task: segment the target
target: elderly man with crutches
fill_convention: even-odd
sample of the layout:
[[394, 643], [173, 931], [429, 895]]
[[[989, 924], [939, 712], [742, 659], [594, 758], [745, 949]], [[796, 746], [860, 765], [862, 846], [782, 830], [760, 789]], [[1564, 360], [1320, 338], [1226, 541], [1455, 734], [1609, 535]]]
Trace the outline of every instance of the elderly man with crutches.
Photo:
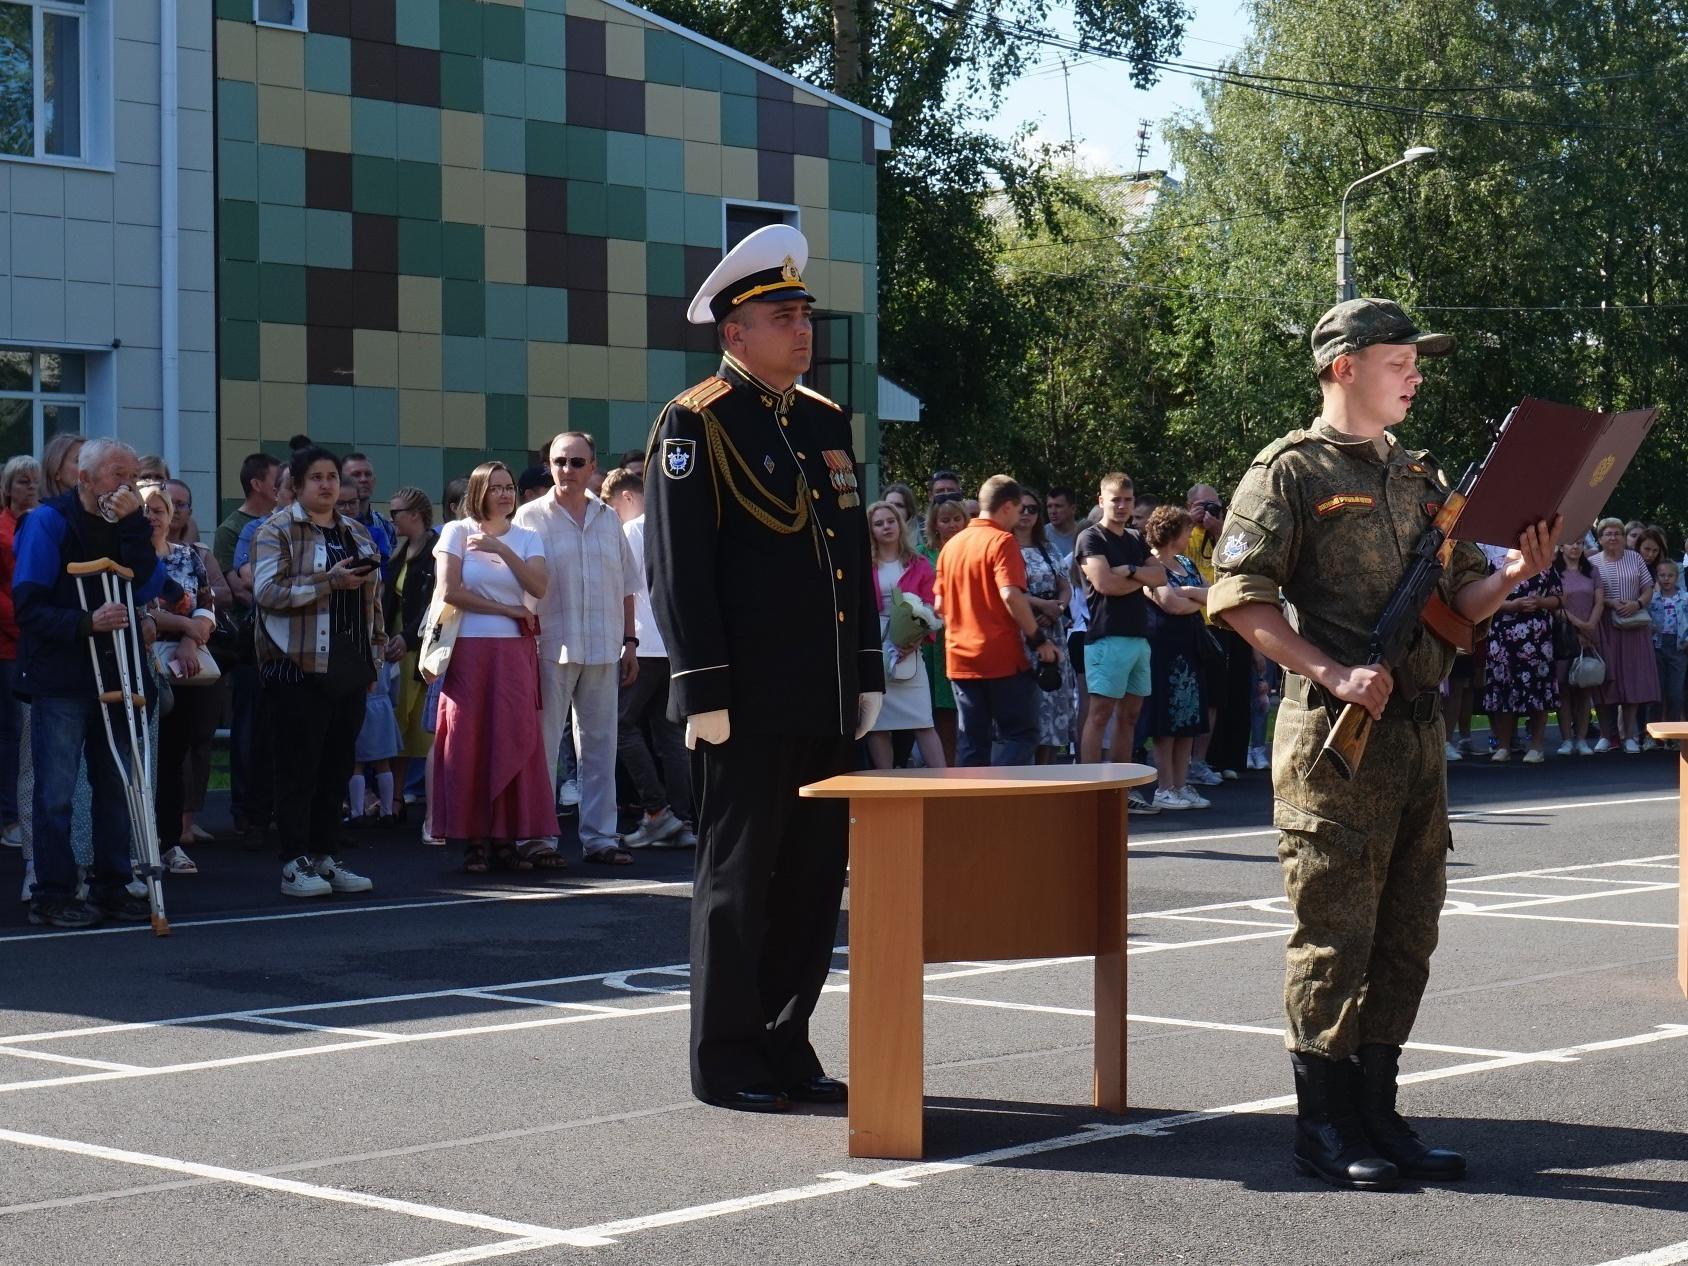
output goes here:
[[[137, 455], [129, 445], [110, 438], [85, 443], [78, 458], [78, 484], [27, 515], [19, 531], [13, 594], [21, 636], [16, 690], [31, 701], [36, 882], [29, 913], [31, 923], [74, 929], [90, 927], [107, 918], [143, 922], [153, 919], [153, 902], [131, 895], [131, 797], [137, 788], [149, 796], [147, 761], [136, 764], [135, 724], [144, 745], [144, 714], [133, 699], [145, 691], [136, 654], [140, 631], [133, 614], [167, 586], [135, 490]], [[93, 862], [87, 901], [78, 898], [78, 876], [69, 838], [72, 800], [79, 759], [84, 759], [92, 792]], [[85, 566], [107, 559], [129, 574]]]

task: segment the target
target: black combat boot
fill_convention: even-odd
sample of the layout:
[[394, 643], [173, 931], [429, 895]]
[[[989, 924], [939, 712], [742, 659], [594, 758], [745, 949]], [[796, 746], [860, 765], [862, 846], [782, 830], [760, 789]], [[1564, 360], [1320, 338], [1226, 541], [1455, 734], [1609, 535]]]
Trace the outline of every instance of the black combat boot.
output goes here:
[[1398, 1065], [1402, 1047], [1382, 1044], [1363, 1044], [1356, 1054], [1359, 1114], [1364, 1133], [1376, 1150], [1396, 1166], [1405, 1178], [1435, 1180], [1458, 1180], [1466, 1175], [1466, 1161], [1462, 1155], [1449, 1149], [1427, 1146], [1396, 1110]]
[[1386, 1188], [1395, 1185], [1400, 1176], [1396, 1166], [1375, 1152], [1362, 1127], [1354, 1097], [1355, 1068], [1347, 1061], [1336, 1061], [1300, 1052], [1291, 1052], [1298, 1103], [1294, 1148], [1295, 1166], [1300, 1173], [1321, 1178], [1332, 1185], [1368, 1189]]

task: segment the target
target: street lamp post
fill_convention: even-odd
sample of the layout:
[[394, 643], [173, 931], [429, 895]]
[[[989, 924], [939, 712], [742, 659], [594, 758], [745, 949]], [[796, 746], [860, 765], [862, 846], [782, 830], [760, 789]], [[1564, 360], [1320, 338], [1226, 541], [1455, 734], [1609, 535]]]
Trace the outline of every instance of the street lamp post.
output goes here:
[[1433, 147], [1417, 146], [1405, 150], [1400, 159], [1353, 182], [1344, 193], [1341, 203], [1338, 233], [1335, 244], [1337, 268], [1337, 297], [1339, 302], [1358, 297], [1352, 269], [1352, 259], [1346, 224], [1346, 206], [1349, 195], [1358, 187], [1405, 165], [1435, 155], [1437, 151]]

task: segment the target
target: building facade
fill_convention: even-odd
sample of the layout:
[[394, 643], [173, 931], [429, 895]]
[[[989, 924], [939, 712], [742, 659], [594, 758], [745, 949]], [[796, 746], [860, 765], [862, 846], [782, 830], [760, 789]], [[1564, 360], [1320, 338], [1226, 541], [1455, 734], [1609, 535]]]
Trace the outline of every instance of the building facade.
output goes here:
[[37, 452], [56, 431], [123, 436], [143, 452], [162, 453], [209, 506], [216, 484], [213, 81], [210, 0], [5, 0], [0, 9], [0, 455]]
[[805, 277], [819, 300], [814, 385], [850, 409], [870, 482], [877, 457], [875, 158], [888, 143], [887, 120], [616, 0], [215, 0], [219, 489], [225, 505], [236, 499], [240, 458], [258, 448], [284, 456], [292, 434], [370, 456], [383, 494], [408, 483], [439, 497], [445, 481], [493, 455], [520, 469], [560, 429], [584, 430], [596, 437], [604, 466], [643, 444], [658, 408], [717, 364], [713, 330], [685, 323], [686, 302], [728, 246], [756, 227], [779, 220], [799, 225], [813, 248]]

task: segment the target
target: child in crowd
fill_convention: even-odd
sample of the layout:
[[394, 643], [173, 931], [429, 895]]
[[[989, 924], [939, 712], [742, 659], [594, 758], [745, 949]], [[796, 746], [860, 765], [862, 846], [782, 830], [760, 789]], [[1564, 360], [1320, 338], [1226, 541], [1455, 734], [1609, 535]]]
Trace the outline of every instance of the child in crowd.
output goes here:
[[[348, 782], [348, 825], [356, 827], [370, 825], [391, 826], [396, 822], [394, 776], [391, 762], [403, 749], [390, 692], [390, 678], [394, 665], [389, 661], [382, 661], [373, 693], [368, 696], [364, 721], [356, 742], [354, 771]], [[376, 806], [373, 813], [368, 801], [369, 773], [374, 775]]]
[[1663, 721], [1683, 720], [1684, 685], [1685, 671], [1688, 667], [1688, 653], [1683, 649], [1688, 640], [1688, 595], [1680, 589], [1680, 570], [1677, 563], [1668, 559], [1661, 559], [1654, 563], [1657, 587], [1648, 609], [1652, 619], [1654, 653], [1660, 683]]

